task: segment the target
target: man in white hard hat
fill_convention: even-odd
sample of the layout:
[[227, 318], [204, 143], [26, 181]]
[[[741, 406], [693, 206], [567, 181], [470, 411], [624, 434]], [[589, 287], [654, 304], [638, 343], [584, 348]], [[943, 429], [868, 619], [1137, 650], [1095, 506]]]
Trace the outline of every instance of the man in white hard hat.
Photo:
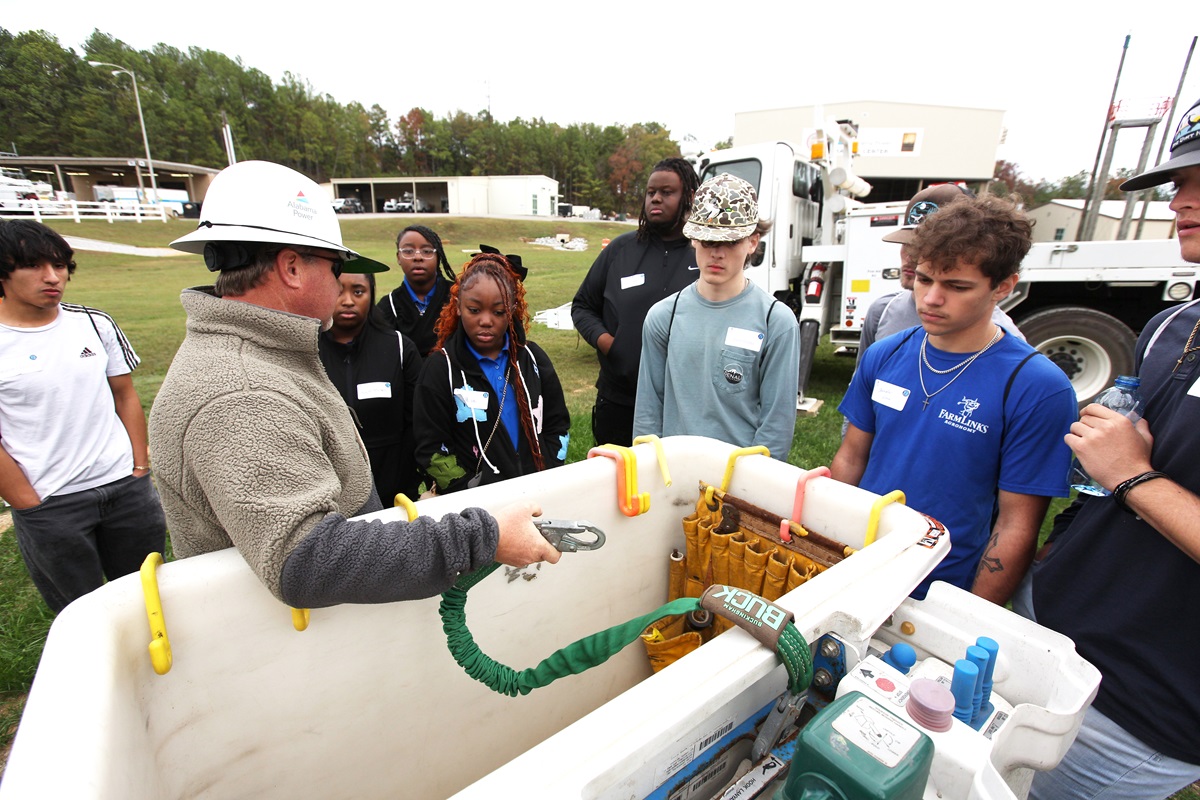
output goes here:
[[[1200, 460], [1200, 299], [1162, 311], [1143, 328], [1134, 353], [1145, 412], [1136, 425], [1118, 413], [1093, 403], [1085, 408], [1065, 439], [1087, 472], [1112, 493], [1106, 497], [1080, 497], [1059, 516], [1034, 571], [1032, 612], [1038, 623], [1071, 637], [1078, 652], [1101, 672], [1101, 685], [1073, 745], [1055, 770], [1036, 774], [1029, 797], [1041, 800], [1069, 797], [1102, 797], [1106, 800], [1153, 800], [1167, 797], [1200, 779], [1200, 697], [1191, 676], [1200, 654], [1200, 628], [1191, 612], [1200, 602]], [[1174, 135], [1169, 160], [1121, 184], [1122, 191], [1139, 191], [1171, 182], [1182, 259], [1200, 264], [1200, 105], [1198, 101], [1183, 116]]]
[[498, 561], [517, 566], [560, 557], [531, 523], [541, 509], [529, 501], [508, 506], [495, 517], [475, 507], [436, 520], [422, 516], [412, 522], [359, 521], [350, 518], [381, 509], [366, 452], [345, 403], [327, 377], [318, 354], [318, 333], [332, 322], [342, 271], [377, 272], [388, 268], [343, 246], [339, 225], [324, 190], [300, 173], [273, 163], [249, 161], [226, 168], [210, 184], [198, 229], [171, 243], [174, 248], [203, 255], [209, 269], [219, 273], [215, 286], [185, 290], [181, 299], [188, 316], [186, 336], [159, 391], [150, 416], [150, 443], [175, 554], [183, 558], [235, 545], [274, 596], [295, 607], [318, 607], [347, 602], [387, 602], [431, 596], [449, 588], [459, 575]]

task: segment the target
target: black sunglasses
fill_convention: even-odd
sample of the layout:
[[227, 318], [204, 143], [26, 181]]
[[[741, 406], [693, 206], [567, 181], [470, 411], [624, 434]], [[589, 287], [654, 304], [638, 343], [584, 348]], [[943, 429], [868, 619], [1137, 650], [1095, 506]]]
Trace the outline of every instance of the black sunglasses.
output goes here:
[[341, 259], [320, 254], [308, 252], [302, 252], [301, 255], [306, 258], [314, 258], [326, 260], [330, 262], [332, 272], [335, 278], [340, 278], [342, 273], [345, 261]]

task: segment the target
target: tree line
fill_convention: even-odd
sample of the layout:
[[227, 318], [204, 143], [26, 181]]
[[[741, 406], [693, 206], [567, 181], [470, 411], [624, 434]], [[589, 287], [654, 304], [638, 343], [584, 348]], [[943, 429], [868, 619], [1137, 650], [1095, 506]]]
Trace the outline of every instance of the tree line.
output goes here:
[[[1020, 197], [1025, 207], [1031, 209], [1043, 205], [1053, 199], [1081, 199], [1089, 196], [1091, 176], [1087, 170], [1054, 181], [1046, 180], [1032, 181], [1020, 172], [1019, 164], [1005, 160], [998, 160], [995, 165], [994, 176], [988, 187], [989, 192], [1000, 196], [1015, 195]], [[1137, 170], [1121, 167], [1116, 174], [1105, 178], [1103, 200], [1127, 200], [1128, 195], [1120, 190], [1120, 184], [1134, 176]], [[1150, 194], [1150, 200], [1169, 200], [1173, 194], [1164, 186], [1155, 188]]]
[[[82, 46], [82, 57], [42, 30], [14, 34], [0, 27], [0, 150], [11, 149], [24, 155], [110, 157], [140, 153], [143, 147], [133, 92], [128, 77], [88, 65], [88, 60], [115, 63], [136, 73], [147, 132], [155, 159], [219, 168], [227, 164], [222, 135], [223, 119], [232, 127], [238, 160], [261, 159], [288, 165], [323, 183], [332, 177], [544, 174], [558, 181], [563, 201], [611, 212], [638, 213], [642, 189], [655, 162], [680, 153], [668, 130], [656, 121], [628, 125], [579, 123], [563, 126], [543, 119], [498, 121], [487, 111], [439, 116], [417, 107], [394, 119], [379, 104], [339, 103], [330, 94], [317, 94], [306, 80], [288, 71], [277, 85], [264, 73], [224, 54], [196, 47], [183, 50], [163, 44], [142, 52], [96, 29]], [[1029, 182], [1013, 162], [997, 161], [991, 192], [1019, 194], [1030, 209], [1054, 198], [1083, 197], [1089, 178], [1085, 172], [1055, 181]], [[1106, 198], [1123, 197], [1117, 187], [1130, 170], [1108, 179]]]
[[153, 158], [218, 168], [228, 165], [222, 135], [223, 119], [231, 126], [238, 160], [260, 159], [285, 164], [323, 183], [332, 177], [544, 174], [557, 180], [565, 202], [635, 215], [640, 207], [640, 194], [654, 162], [680, 153], [668, 130], [657, 122], [602, 126], [591, 122], [564, 126], [542, 119], [497, 121], [486, 111], [439, 116], [417, 107], [393, 120], [379, 104], [339, 103], [331, 95], [315, 93], [308, 81], [288, 71], [277, 85], [264, 73], [224, 54], [196, 47], [183, 50], [163, 44], [142, 52], [96, 29], [82, 46], [83, 56], [61, 46], [55, 36], [38, 30], [13, 34], [0, 27], [0, 149], [41, 156], [111, 157], [143, 152], [134, 94], [128, 77], [88, 65], [88, 61], [110, 62], [135, 72]]

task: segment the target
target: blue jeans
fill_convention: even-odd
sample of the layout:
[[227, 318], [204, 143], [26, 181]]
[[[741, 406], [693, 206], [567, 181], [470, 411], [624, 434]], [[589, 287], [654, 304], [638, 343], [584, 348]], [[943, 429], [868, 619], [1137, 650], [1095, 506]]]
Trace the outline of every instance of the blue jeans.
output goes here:
[[1144, 744], [1094, 708], [1089, 707], [1076, 740], [1058, 767], [1050, 771], [1036, 773], [1029, 796], [1030, 800], [1154, 800], [1167, 797], [1200, 779], [1200, 765], [1187, 763], [1161, 754]]
[[149, 475], [138, 477], [130, 475], [106, 485], [78, 492], [45, 498], [40, 504], [26, 509], [13, 509], [12, 515], [18, 546], [34, 584], [50, 608], [57, 613], [72, 601], [111, 580], [137, 571], [149, 552], [162, 552], [165, 543], [166, 523], [158, 494]]

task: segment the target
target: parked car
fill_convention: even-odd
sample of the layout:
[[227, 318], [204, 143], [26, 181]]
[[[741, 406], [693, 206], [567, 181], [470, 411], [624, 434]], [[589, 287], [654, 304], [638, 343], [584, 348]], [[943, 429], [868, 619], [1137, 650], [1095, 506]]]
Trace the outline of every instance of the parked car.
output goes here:
[[388, 199], [384, 205], [384, 211], [388, 213], [412, 213], [414, 210], [411, 202], [397, 199]]
[[358, 198], [337, 198], [332, 201], [333, 210], [337, 213], [364, 213], [365, 210], [361, 202]]

